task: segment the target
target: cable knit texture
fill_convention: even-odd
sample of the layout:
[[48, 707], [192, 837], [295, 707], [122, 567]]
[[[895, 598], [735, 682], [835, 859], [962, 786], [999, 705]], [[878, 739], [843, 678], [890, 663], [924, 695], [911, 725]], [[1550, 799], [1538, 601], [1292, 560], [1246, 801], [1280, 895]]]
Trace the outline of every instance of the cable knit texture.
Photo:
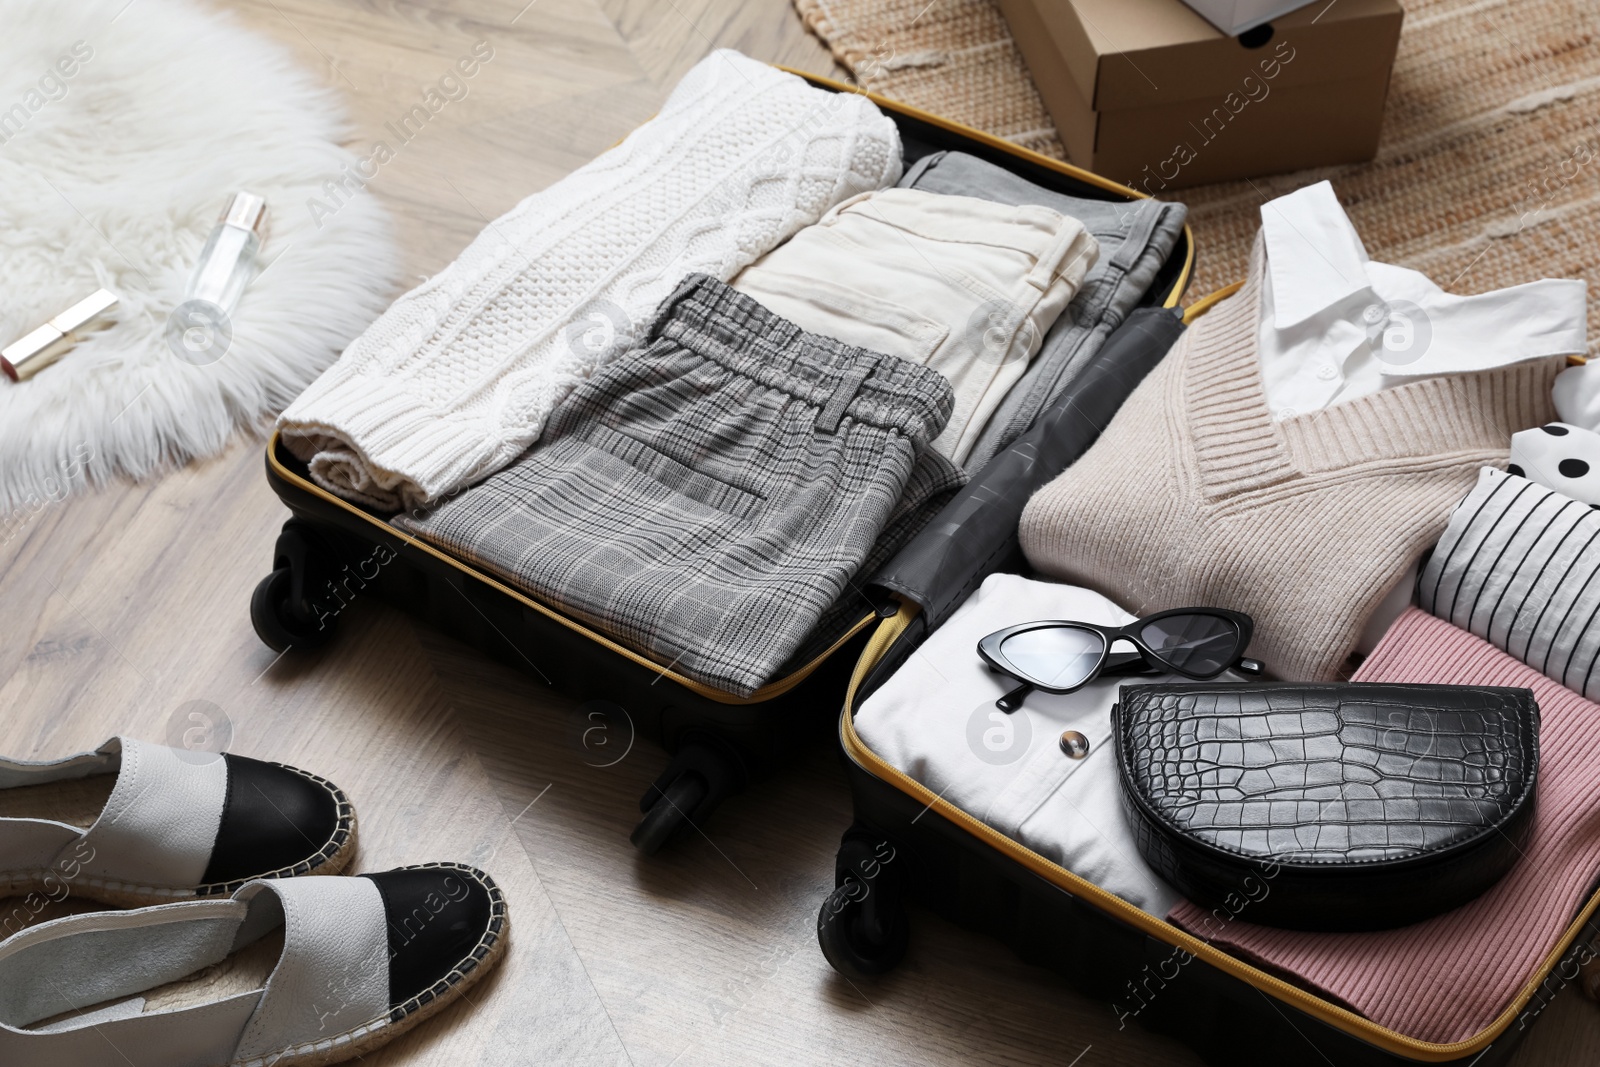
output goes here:
[[849, 196], [894, 184], [902, 170], [896, 125], [863, 96], [825, 91], [729, 50], [714, 52], [685, 75], [659, 113], [617, 146], [490, 224], [450, 266], [396, 302], [280, 417], [281, 438], [323, 487], [379, 508], [417, 507], [470, 484], [507, 465], [537, 438], [550, 411], [593, 369], [626, 349], [657, 306], [686, 275], [700, 271], [724, 281]]
[[1361, 933], [1321, 934], [1268, 928], [1239, 920], [1227, 921], [1185, 901], [1167, 918], [1220, 948], [1290, 974], [1296, 982], [1352, 1007], [1375, 1022], [1412, 1037], [1435, 1042], [1463, 1041], [1487, 1027], [1535, 974], [1590, 892], [1600, 861], [1600, 772], [1593, 755], [1600, 746], [1600, 708], [1467, 632], [1412, 608], [1402, 615], [1359, 671], [1357, 681], [1526, 687], [1533, 691], [1540, 709], [1540, 764], [1534, 827], [1521, 858], [1503, 880], [1471, 903], [1426, 921], [1396, 930]]
[[1257, 625], [1250, 653], [1281, 678], [1322, 682], [1347, 677], [1364, 622], [1422, 553], [1438, 539], [1455, 504], [1472, 486], [1481, 465], [1506, 463], [1512, 433], [1553, 419], [1550, 387], [1564, 360], [1538, 360], [1487, 372], [1429, 378], [1277, 422], [1267, 407], [1256, 350], [1262, 257], [1259, 237], [1246, 285], [1198, 321], [1121, 409], [1091, 451], [1032, 498], [1021, 520], [1021, 547], [1038, 571], [1098, 589], [1138, 614], [1188, 605], [1213, 605], [1248, 612]]

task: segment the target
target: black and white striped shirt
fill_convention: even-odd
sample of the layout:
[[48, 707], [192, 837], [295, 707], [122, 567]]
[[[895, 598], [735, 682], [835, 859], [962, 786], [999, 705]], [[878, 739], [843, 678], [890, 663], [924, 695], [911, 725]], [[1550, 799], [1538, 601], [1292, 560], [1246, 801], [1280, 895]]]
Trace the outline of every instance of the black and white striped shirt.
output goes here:
[[1558, 682], [1592, 700], [1600, 699], [1600, 510], [1518, 476], [1485, 467], [1474, 490], [1457, 507], [1431, 558], [1422, 569], [1417, 592], [1419, 607], [1486, 640]]

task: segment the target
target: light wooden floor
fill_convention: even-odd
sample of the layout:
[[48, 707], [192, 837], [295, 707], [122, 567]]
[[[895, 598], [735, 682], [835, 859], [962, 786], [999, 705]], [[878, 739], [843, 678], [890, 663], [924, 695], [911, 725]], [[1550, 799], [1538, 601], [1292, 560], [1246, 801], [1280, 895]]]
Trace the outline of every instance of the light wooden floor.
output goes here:
[[[698, 835], [654, 861], [641, 861], [627, 842], [639, 796], [665, 757], [643, 742], [608, 769], [582, 743], [577, 709], [529, 680], [378, 605], [356, 601], [331, 648], [277, 660], [253, 635], [245, 607], [286, 513], [265, 485], [258, 443], [240, 443], [223, 457], [145, 486], [121, 488], [47, 509], [1, 549], [0, 744], [9, 755], [53, 756], [91, 746], [120, 731], [156, 740], [179, 737], [197, 712], [229, 726], [236, 752], [298, 764], [342, 783], [362, 815], [364, 870], [446, 858], [485, 866], [507, 888], [516, 932], [509, 962], [465, 1003], [366, 1061], [385, 1064], [989, 1064], [1196, 1064], [1179, 1044], [1118, 1028], [1109, 1006], [1085, 1000], [992, 942], [917, 913], [909, 961], [889, 979], [853, 985], [832, 974], [815, 946], [814, 919], [850, 809], [835, 755], [818, 750], [789, 775], [731, 803]], [[600, 152], [653, 112], [675, 79], [715, 45], [822, 72], [834, 68], [783, 0], [533, 0], [238, 0], [239, 17], [290, 47], [346, 94], [364, 148], [416, 93], [483, 38], [496, 50], [464, 100], [454, 103], [371, 182], [398, 222], [407, 283], [442, 267], [496, 214]], [[1517, 1061], [1519, 1067], [1600, 1063], [1600, 1010], [1568, 991], [1557, 1000]]]

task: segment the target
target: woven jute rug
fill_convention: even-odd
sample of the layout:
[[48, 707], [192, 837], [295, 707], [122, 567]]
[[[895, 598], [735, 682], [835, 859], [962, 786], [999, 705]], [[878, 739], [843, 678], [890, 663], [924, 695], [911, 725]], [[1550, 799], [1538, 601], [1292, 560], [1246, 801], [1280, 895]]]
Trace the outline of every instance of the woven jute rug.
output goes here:
[[[1600, 7], [1592, 0], [1409, 0], [1377, 158], [1365, 163], [1174, 191], [1170, 196], [1187, 201], [1200, 258], [1190, 300], [1243, 276], [1262, 202], [1324, 177], [1331, 180], [1374, 258], [1422, 270], [1451, 292], [1474, 293], [1545, 277], [1573, 277], [1600, 284]], [[1066, 157], [1003, 18], [989, 0], [794, 0], [803, 19], [865, 88], [964, 123], [1057, 158]], [[1600, 316], [1591, 310], [1591, 355], [1600, 343]]]

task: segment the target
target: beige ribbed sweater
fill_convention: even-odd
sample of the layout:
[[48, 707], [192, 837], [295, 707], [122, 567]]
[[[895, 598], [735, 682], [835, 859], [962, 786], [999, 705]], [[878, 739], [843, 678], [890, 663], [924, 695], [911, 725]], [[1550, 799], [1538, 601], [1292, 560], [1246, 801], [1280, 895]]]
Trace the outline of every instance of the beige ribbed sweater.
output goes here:
[[1327, 681], [1347, 677], [1364, 622], [1415, 561], [1437, 540], [1454, 505], [1471, 489], [1480, 466], [1507, 462], [1511, 434], [1555, 419], [1549, 388], [1564, 360], [1533, 361], [1487, 372], [1425, 379], [1279, 422], [1268, 411], [1257, 355], [1262, 249], [1259, 237], [1246, 286], [1200, 319], [1126, 402], [1095, 447], [1032, 498], [1021, 519], [1021, 543], [1030, 562], [1041, 572], [1098, 589], [1138, 614], [1185, 606], [1210, 605], [1245, 611], [1257, 624], [1250, 653], [1281, 679]]

